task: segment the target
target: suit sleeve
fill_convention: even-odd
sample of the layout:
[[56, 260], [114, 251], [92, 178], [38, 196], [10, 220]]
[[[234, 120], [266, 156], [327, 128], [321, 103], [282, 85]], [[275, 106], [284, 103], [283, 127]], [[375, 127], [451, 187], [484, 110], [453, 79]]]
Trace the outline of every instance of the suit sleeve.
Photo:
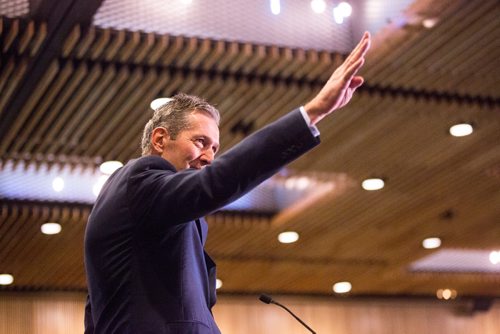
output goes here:
[[[139, 170], [130, 177], [128, 187], [129, 203], [136, 218], [145, 217], [144, 221], [159, 226], [167, 221], [171, 224], [184, 223], [205, 215], [216, 210], [237, 199], [277, 172], [284, 166], [297, 158], [318, 144], [319, 138], [313, 136], [298, 109], [297, 109], [251, 135], [227, 152], [219, 157], [210, 165], [200, 170], [189, 169], [179, 172], [168, 170], [152, 168], [145, 170]], [[161, 158], [156, 157], [158, 164], [168, 163]]]

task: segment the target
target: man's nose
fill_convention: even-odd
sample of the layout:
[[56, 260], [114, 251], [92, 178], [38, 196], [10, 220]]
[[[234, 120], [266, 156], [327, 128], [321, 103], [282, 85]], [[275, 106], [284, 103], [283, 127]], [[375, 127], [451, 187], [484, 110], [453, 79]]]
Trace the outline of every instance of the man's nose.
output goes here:
[[203, 166], [211, 164], [214, 159], [215, 154], [214, 153], [212, 150], [205, 150], [200, 158], [202, 165]]

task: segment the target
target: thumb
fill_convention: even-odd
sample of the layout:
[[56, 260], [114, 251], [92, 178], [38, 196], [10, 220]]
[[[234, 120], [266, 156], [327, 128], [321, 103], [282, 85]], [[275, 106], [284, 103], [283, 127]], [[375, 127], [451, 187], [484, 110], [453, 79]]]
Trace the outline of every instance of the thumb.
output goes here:
[[352, 78], [350, 84], [349, 83], [349, 88], [356, 88], [362, 85], [364, 81], [364, 79], [363, 78], [359, 76], [356, 76]]

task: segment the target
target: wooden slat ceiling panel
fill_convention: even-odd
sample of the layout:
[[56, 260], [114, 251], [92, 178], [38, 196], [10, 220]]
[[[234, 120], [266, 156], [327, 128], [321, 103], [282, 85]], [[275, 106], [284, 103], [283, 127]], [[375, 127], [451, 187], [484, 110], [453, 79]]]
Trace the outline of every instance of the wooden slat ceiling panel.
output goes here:
[[[453, 287], [462, 295], [500, 295], [499, 275], [416, 273], [408, 272], [409, 264], [433, 252], [420, 247], [423, 237], [441, 236], [444, 247], [487, 250], [500, 248], [500, 91], [499, 6], [497, 1], [435, 1], [419, 0], [409, 10], [418, 17], [438, 17], [438, 24], [430, 30], [411, 22], [403, 27], [389, 27], [376, 36], [363, 73], [366, 81], [349, 106], [319, 124], [322, 145], [290, 165], [291, 174], [318, 175], [336, 186], [273, 216], [222, 212], [207, 217], [211, 231], [207, 247], [219, 265], [218, 273], [225, 283], [222, 292], [278, 292], [330, 294], [334, 281], [352, 280], [355, 294], [433, 295], [438, 288]], [[143, 126], [150, 117], [149, 101], [159, 96], [170, 96], [181, 91], [204, 97], [222, 111], [221, 140], [223, 152], [239, 142], [243, 137], [311, 99], [346, 56], [336, 53], [236, 42], [105, 29], [75, 25], [30, 97], [17, 112], [11, 126], [1, 135], [0, 150], [2, 165], [7, 159], [22, 160], [36, 164], [49, 163], [60, 169], [62, 164], [97, 166], [101, 161], [113, 159], [124, 161], [137, 157]], [[1, 289], [86, 289], [82, 251], [83, 230], [91, 206], [67, 203], [48, 203], [2, 200], [0, 215], [0, 270], [16, 273], [15, 285]], [[4, 107], [17, 95], [16, 91], [44, 43], [48, 31], [45, 23], [0, 18], [2, 45], [0, 76], [0, 118], [4, 118]], [[476, 129], [473, 135], [461, 138], [449, 136], [448, 127], [459, 122], [471, 122]], [[366, 192], [359, 187], [363, 178], [385, 177], [387, 187], [377, 192]], [[55, 237], [39, 234], [40, 223], [53, 219], [63, 224], [63, 233]], [[278, 244], [277, 234], [288, 229], [301, 234], [298, 244]]]
[[394, 46], [394, 51], [388, 58], [375, 57], [368, 61], [369, 65], [367, 72], [371, 83], [381, 83], [385, 85], [423, 90], [455, 92], [453, 93], [476, 96], [498, 96], [498, 78], [500, 74], [500, 50], [498, 42], [491, 39], [491, 35], [498, 36], [500, 32], [500, 24], [498, 20], [500, 13], [497, 0], [490, 0], [477, 3], [460, 1], [450, 5], [453, 9], [448, 15], [446, 20], [442, 17], [434, 29], [428, 30], [422, 27], [403, 35], [401, 45]]

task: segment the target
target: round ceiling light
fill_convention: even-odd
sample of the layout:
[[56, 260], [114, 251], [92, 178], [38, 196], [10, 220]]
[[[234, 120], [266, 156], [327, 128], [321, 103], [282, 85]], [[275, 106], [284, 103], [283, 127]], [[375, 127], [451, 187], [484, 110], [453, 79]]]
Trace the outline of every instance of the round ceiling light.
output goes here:
[[473, 130], [473, 128], [471, 124], [465, 123], [459, 123], [461, 124], [452, 125], [454, 126], [450, 127], [449, 131], [452, 136], [459, 137], [463, 137], [472, 134]]
[[283, 232], [278, 235], [278, 238], [279, 242], [284, 243], [292, 243], [296, 242], [299, 238], [299, 234], [297, 232], [291, 231], [286, 231], [288, 232]]
[[14, 277], [10, 274], [0, 274], [0, 285], [9, 285], [13, 283], [14, 279]]
[[385, 183], [382, 179], [378, 178], [371, 178], [369, 179], [365, 179], [362, 183], [362, 188], [368, 191], [373, 191], [382, 189], [385, 185]]
[[352, 284], [351, 283], [347, 281], [342, 281], [344, 282], [338, 282], [333, 285], [333, 291], [336, 293], [341, 294], [345, 293], [350, 292], [352, 288]]
[[430, 237], [432, 238], [427, 238], [423, 240], [422, 245], [425, 249], [433, 249], [437, 248], [441, 246], [441, 239], [437, 237]]
[[110, 175], [118, 169], [123, 166], [123, 163], [119, 161], [115, 161], [111, 160], [102, 163], [99, 168], [102, 174]]
[[48, 235], [52, 235], [60, 233], [62, 229], [61, 225], [57, 223], [51, 222], [50, 222], [42, 225], [41, 226], [41, 232], [44, 234]]
[[172, 98], [164, 97], [160, 98], [158, 98], [154, 100], [150, 103], [150, 108], [154, 110], [156, 110], [165, 104], [173, 100]]

